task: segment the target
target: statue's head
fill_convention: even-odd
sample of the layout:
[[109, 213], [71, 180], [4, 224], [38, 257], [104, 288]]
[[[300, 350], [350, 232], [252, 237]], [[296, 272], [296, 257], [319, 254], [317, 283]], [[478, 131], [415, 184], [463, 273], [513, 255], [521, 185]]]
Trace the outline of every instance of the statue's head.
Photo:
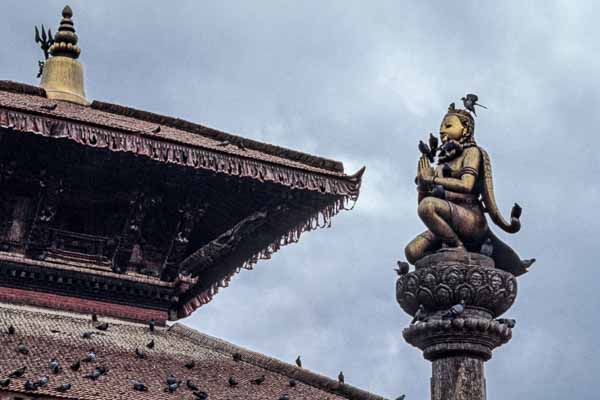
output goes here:
[[453, 140], [462, 144], [471, 143], [475, 143], [474, 136], [474, 131], [475, 125], [473, 117], [469, 111], [460, 109], [456, 109], [453, 102], [449, 107], [446, 115], [445, 115], [440, 127], [440, 137], [443, 144], [449, 140]]

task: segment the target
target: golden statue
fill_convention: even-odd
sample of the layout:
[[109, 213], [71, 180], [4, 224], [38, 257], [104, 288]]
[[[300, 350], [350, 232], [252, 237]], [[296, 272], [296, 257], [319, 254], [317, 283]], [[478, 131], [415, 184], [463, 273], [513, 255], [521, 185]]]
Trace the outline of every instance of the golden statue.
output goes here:
[[[438, 148], [438, 139], [431, 134], [428, 145], [421, 142], [418, 147], [423, 154], [418, 162], [416, 182], [418, 191], [418, 214], [428, 229], [419, 235], [406, 246], [405, 253], [408, 261], [413, 264], [424, 256], [440, 250], [447, 250], [480, 252], [493, 258], [497, 267], [512, 273], [517, 276], [525, 273], [535, 259], [523, 260], [506, 244], [499, 239], [491, 232], [484, 214], [487, 213], [495, 224], [508, 233], [519, 232], [521, 208], [516, 203], [512, 209], [510, 222], [506, 221], [498, 210], [494, 195], [491, 163], [487, 152], [476, 144], [474, 136], [475, 125], [473, 115], [472, 104], [464, 103], [468, 110], [456, 109], [454, 103], [450, 105], [440, 127], [441, 144]], [[435, 169], [431, 165], [437, 155], [438, 161]], [[467, 95], [467, 99], [478, 99], [473, 95]]]

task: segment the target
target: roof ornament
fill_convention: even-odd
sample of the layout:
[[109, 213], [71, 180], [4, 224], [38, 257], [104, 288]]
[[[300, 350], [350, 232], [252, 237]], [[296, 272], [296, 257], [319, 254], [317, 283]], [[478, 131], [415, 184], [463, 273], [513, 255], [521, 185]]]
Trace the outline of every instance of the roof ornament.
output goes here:
[[[46, 31], [43, 24], [41, 26], [41, 35], [40, 30], [36, 25], [35, 28], [35, 42], [39, 44], [41, 49], [44, 54], [44, 60], [47, 60], [49, 57], [49, 49], [54, 42], [50, 28]], [[40, 60], [38, 63], [39, 70], [36, 78], [40, 78], [42, 75], [45, 62]]]
[[47, 98], [66, 101], [83, 105], [89, 104], [85, 97], [83, 74], [83, 67], [77, 60], [82, 50], [77, 45], [78, 39], [72, 18], [74, 12], [67, 4], [62, 11], [62, 18], [57, 32], [52, 39], [50, 30], [46, 33], [42, 26], [41, 35], [36, 27], [36, 40], [44, 51], [46, 60], [39, 63], [40, 70], [38, 75], [41, 79], [41, 87], [45, 89]]

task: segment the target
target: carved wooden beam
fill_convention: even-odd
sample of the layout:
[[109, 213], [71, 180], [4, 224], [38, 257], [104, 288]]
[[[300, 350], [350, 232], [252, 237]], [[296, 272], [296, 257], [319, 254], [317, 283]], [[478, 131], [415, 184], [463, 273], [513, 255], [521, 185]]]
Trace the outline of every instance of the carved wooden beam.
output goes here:
[[234, 252], [241, 242], [266, 223], [269, 215], [268, 211], [257, 211], [239, 222], [233, 227], [199, 249], [189, 256], [179, 264], [178, 272], [183, 275], [188, 275], [197, 276], [199, 273], [213, 265]]

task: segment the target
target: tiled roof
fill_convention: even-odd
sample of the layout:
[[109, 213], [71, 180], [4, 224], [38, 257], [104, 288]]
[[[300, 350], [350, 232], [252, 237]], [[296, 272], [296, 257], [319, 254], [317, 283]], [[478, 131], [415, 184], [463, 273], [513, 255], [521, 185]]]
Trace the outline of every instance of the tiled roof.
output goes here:
[[[153, 333], [145, 325], [101, 318], [99, 322], [109, 322], [108, 330], [99, 332], [89, 316], [0, 304], [0, 380], [8, 376], [12, 371], [25, 366], [27, 370], [21, 378], [12, 378], [9, 385], [0, 391], [26, 393], [24, 385], [28, 379], [36, 380], [45, 375], [49, 377], [49, 384], [29, 394], [54, 396], [58, 398], [107, 400], [112, 399], [194, 399], [194, 395], [185, 383], [190, 378], [210, 399], [227, 400], [278, 399], [286, 393], [290, 400], [298, 399], [333, 400], [339, 399], [379, 400], [383, 398], [286, 363], [241, 348], [178, 324], [168, 327], [156, 327]], [[91, 348], [97, 353], [97, 362], [83, 363], [77, 372], [68, 367], [75, 361], [84, 358]], [[184, 384], [173, 393], [165, 392], [166, 378], [171, 373]], [[95, 380], [83, 377], [101, 365], [109, 371]], [[52, 358], [57, 358], [63, 369], [57, 374], [53, 374], [48, 365]], [[135, 391], [132, 384], [134, 380], [143, 382], [148, 388], [146, 392]], [[21, 341], [29, 349], [29, 355], [20, 354], [15, 350]], [[62, 394], [54, 388], [64, 383], [70, 383], [72, 388]], [[140, 359], [134, 354], [137, 347], [146, 353], [146, 359]], [[250, 381], [265, 376], [264, 382], [258, 386]], [[90, 331], [95, 332], [90, 339], [84, 339], [81, 335]], [[239, 383], [233, 387], [227, 382], [231, 376]], [[153, 339], [155, 346], [150, 350], [145, 346]], [[15, 328], [15, 334], [7, 334], [9, 325]], [[184, 365], [191, 361], [195, 364], [191, 370]], [[234, 361], [234, 354], [241, 355], [241, 361]], [[297, 384], [290, 387], [290, 379]]]
[[361, 178], [344, 175], [342, 163], [243, 138], [182, 120], [97, 101], [88, 106], [46, 99], [43, 89], [8, 81], [0, 81], [0, 125], [22, 132], [32, 132], [46, 136], [74, 140], [81, 144], [117, 151], [125, 151], [151, 157], [159, 161], [205, 169], [223, 173], [279, 183], [296, 188], [301, 188], [339, 195], [357, 197]]

